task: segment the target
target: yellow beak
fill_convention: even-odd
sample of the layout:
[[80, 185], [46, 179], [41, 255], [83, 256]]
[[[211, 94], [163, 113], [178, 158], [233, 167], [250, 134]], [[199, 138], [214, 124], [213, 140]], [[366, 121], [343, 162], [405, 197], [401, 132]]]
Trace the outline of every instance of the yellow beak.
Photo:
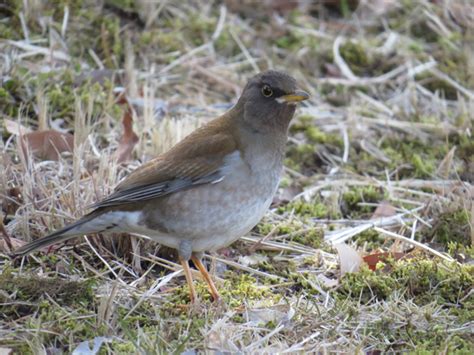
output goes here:
[[298, 90], [293, 93], [278, 97], [276, 100], [280, 103], [295, 103], [303, 101], [309, 99], [309, 94], [303, 91]]

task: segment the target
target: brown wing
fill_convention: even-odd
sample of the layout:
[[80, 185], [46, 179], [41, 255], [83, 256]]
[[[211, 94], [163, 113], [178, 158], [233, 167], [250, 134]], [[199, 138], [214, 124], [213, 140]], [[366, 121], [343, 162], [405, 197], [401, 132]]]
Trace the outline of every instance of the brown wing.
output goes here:
[[198, 185], [217, 182], [224, 177], [226, 162], [226, 157], [233, 153], [238, 154], [238, 143], [231, 131], [223, 129], [223, 125], [227, 126], [224, 116], [199, 129], [187, 137], [169, 151], [142, 165], [134, 171], [118, 185], [113, 193], [102, 201], [90, 207], [97, 208], [106, 207], [142, 201], [164, 196], [183, 189]]

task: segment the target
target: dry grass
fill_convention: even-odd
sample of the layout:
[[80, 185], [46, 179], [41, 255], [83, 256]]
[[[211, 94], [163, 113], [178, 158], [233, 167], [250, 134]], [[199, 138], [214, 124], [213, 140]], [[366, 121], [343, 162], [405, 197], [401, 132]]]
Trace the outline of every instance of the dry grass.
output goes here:
[[[299, 110], [292, 126], [285, 171], [273, 208], [253, 231], [231, 247], [207, 259], [223, 295], [224, 304], [212, 305], [202, 282], [197, 283], [201, 305], [187, 307], [187, 292], [179, 264], [173, 263], [173, 253], [136, 237], [117, 235], [100, 238], [90, 236], [14, 263], [6, 257], [7, 243], [1, 244], [0, 305], [0, 345], [19, 352], [72, 351], [85, 341], [95, 341], [103, 353], [217, 351], [260, 353], [288, 352], [455, 351], [473, 353], [473, 317], [474, 172], [472, 128], [474, 120], [474, 30], [469, 15], [474, 9], [470, 1], [379, 1], [377, 5], [365, 0], [352, 12], [352, 1], [318, 2], [240, 2], [229, 0], [219, 5], [197, 0], [186, 2], [80, 2], [13, 1], [0, 9], [0, 117], [35, 130], [49, 128], [74, 132], [74, 155], [64, 154], [59, 161], [42, 161], [20, 153], [18, 137], [1, 124], [0, 189], [4, 241], [7, 234], [13, 244], [38, 238], [87, 212], [87, 206], [109, 193], [118, 181], [142, 162], [170, 147], [199, 125], [223, 112], [234, 103], [246, 79], [259, 70], [274, 68], [288, 70], [313, 97]], [[345, 241], [364, 256], [379, 250], [405, 253], [405, 260], [384, 262], [375, 272], [365, 269], [341, 276], [339, 257], [333, 245]], [[134, 129], [139, 138], [132, 161], [118, 164], [115, 158], [122, 132], [121, 119], [125, 109], [116, 103], [117, 88], [124, 86], [134, 109]]]

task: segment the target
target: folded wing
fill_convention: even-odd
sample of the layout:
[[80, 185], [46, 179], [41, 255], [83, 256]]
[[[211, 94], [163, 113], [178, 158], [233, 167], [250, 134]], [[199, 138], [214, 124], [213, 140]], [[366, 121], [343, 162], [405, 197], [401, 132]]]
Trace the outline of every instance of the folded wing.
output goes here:
[[238, 144], [232, 134], [223, 133], [219, 126], [208, 125], [201, 129], [197, 130], [168, 152], [146, 163], [133, 172], [119, 184], [113, 193], [103, 200], [92, 206], [94, 208], [102, 208], [143, 201], [160, 197], [185, 189], [202, 184], [215, 183], [225, 178], [226, 165], [229, 159], [239, 154], [237, 148]]

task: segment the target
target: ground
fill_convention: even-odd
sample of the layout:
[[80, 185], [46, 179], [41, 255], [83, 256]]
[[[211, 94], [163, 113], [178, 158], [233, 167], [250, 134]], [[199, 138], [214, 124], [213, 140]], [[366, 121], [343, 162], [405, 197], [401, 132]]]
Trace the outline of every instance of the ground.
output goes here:
[[[154, 2], [118, 0], [92, 1], [8, 1], [0, 6], [0, 206], [0, 352], [31, 353], [62, 353], [96, 346], [92, 353], [245, 352], [430, 352], [470, 354], [474, 352], [474, 205], [474, 142], [472, 135], [474, 116], [474, 8], [471, 1], [385, 0], [373, 1], [214, 1]], [[292, 123], [281, 184], [270, 210], [252, 232], [231, 246], [205, 258], [224, 300], [213, 304], [202, 279], [196, 282], [200, 303], [190, 306], [187, 287], [174, 252], [129, 235], [89, 236], [43, 250], [21, 260], [8, 258], [11, 249], [60, 227], [87, 212], [88, 206], [111, 192], [120, 179], [144, 161], [169, 148], [196, 127], [224, 112], [235, 102], [248, 77], [269, 67], [290, 72], [312, 99], [300, 106]]]

